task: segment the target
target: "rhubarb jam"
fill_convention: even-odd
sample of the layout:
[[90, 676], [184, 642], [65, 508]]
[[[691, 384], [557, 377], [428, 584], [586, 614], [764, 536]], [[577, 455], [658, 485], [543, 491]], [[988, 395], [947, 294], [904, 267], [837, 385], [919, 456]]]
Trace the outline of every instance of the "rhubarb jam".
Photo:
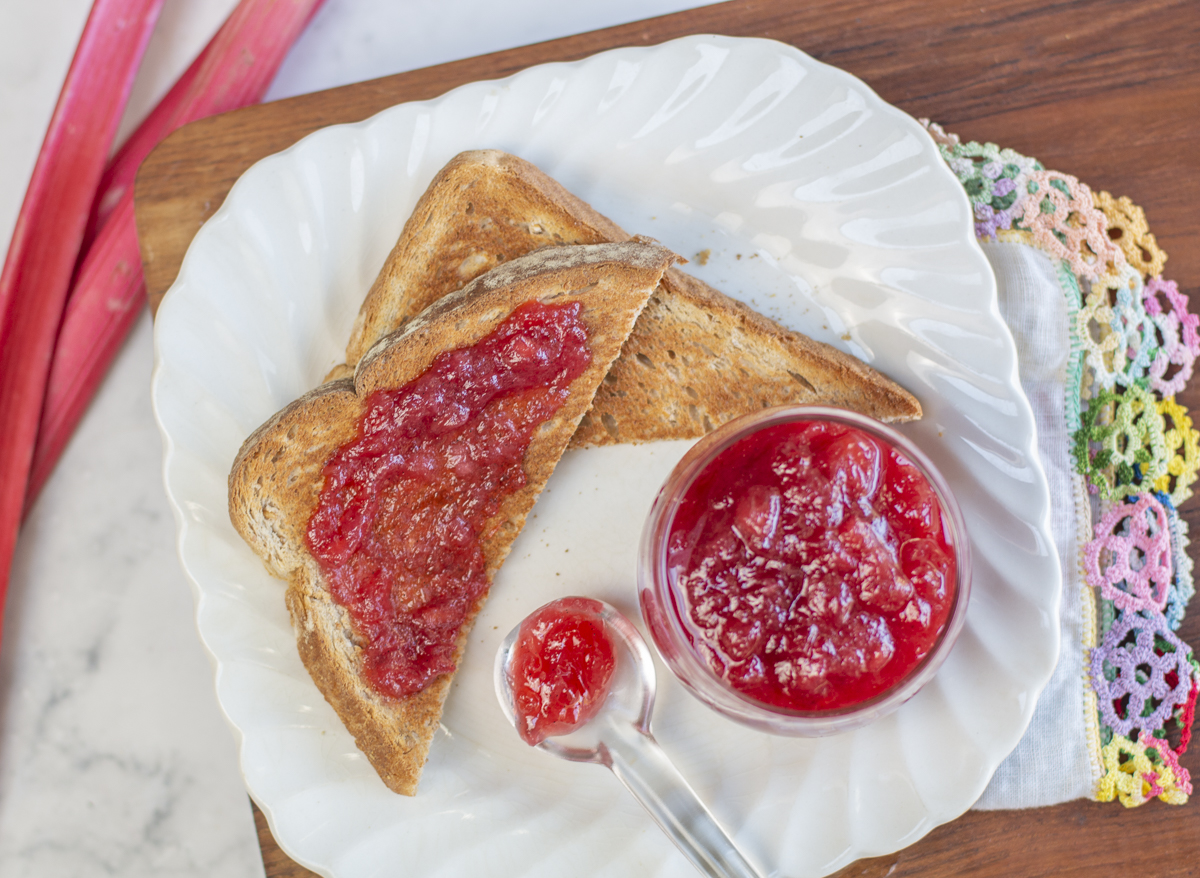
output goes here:
[[673, 585], [683, 629], [694, 650], [727, 685], [760, 704], [802, 713], [848, 708], [879, 696], [910, 675], [938, 642], [955, 602], [956, 553], [938, 496], [924, 474], [890, 444], [862, 430], [835, 421], [799, 420], [768, 425], [735, 441], [704, 466], [685, 491], [666, 538], [666, 573]]
[[513, 699], [517, 730], [526, 744], [536, 745], [548, 737], [568, 734], [594, 717], [606, 701], [616, 663], [614, 646], [606, 631], [602, 617], [603, 606], [597, 601], [579, 597], [568, 597], [551, 602], [522, 621], [513, 649], [507, 673]]
[[436, 676], [454, 671], [457, 641], [466, 619], [488, 588], [481, 542], [499, 524], [492, 521], [503, 499], [527, 484], [523, 461], [535, 430], [567, 401], [570, 383], [584, 372], [592, 357], [578, 302], [548, 306], [534, 301], [518, 308], [495, 330], [472, 346], [439, 354], [423, 374], [400, 389], [376, 391], [366, 398], [357, 439], [338, 450], [325, 466], [323, 488], [307, 529], [307, 543], [328, 581], [334, 598], [347, 608], [363, 646], [365, 677], [379, 693], [398, 698], [420, 691]]

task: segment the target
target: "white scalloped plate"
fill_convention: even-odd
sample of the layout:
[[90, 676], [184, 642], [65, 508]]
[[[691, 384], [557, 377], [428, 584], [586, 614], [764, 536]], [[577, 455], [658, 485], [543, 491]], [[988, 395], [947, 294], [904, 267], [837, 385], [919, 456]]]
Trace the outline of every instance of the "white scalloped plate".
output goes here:
[[247, 786], [288, 854], [324, 875], [501, 876], [691, 876], [691, 868], [608, 773], [596, 766], [563, 763], [524, 746], [506, 724], [492, 693], [490, 667], [498, 641], [526, 612], [563, 593], [593, 594], [635, 615], [634, 560], [639, 529], [658, 485], [685, 448], [684, 442], [585, 450], [565, 456], [498, 579], [471, 642], [416, 798], [397, 797], [384, 788], [301, 667], [278, 583], [236, 535], [226, 516], [226, 473], [244, 436], [339, 362], [355, 312], [420, 193], [445, 161], [464, 148], [500, 147], [529, 159], [630, 231], [652, 235], [690, 258], [696, 274], [783, 322], [858, 355], [911, 389], [925, 405], [925, 420], [906, 429], [955, 486], [972, 535], [976, 579], [966, 630], [936, 680], [893, 716], [857, 733], [819, 740], [772, 738], [720, 719], [695, 702], [661, 667], [655, 726], [661, 742], [718, 816], [767, 872], [796, 876], [827, 874], [856, 858], [893, 852], [968, 809], [1020, 737], [1057, 659], [1059, 570], [1048, 529], [1049, 496], [1036, 452], [1033, 416], [1018, 384], [1014, 345], [997, 308], [994, 276], [973, 237], [970, 204], [923, 129], [852, 77], [773, 41], [696, 36], [655, 47], [614, 50], [580, 62], [534, 68], [502, 81], [470, 84], [433, 101], [398, 106], [360, 124], [327, 128], [251, 168], [197, 235], [157, 318], [153, 395], [165, 446], [165, 482], [177, 518], [179, 554], [196, 593], [198, 630], [215, 663], [218, 698], [237, 734]]

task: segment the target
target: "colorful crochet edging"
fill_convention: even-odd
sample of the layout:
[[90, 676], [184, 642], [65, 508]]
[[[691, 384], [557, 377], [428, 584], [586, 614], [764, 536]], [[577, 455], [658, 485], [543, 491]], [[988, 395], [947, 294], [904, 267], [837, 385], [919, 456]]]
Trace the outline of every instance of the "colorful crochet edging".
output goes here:
[[1090, 600], [1085, 601], [1085, 702], [1095, 714], [1085, 718], [1092, 758], [1099, 775], [1094, 798], [1133, 807], [1155, 798], [1182, 805], [1192, 792], [1191, 777], [1178, 763], [1190, 742], [1200, 684], [1200, 666], [1191, 649], [1175, 635], [1195, 587], [1187, 545], [1187, 526], [1175, 509], [1189, 497], [1200, 466], [1200, 437], [1185, 409], [1174, 398], [1190, 378], [1200, 349], [1200, 321], [1174, 282], [1161, 277], [1167, 255], [1158, 246], [1141, 209], [1127, 198], [1095, 193], [1073, 176], [1045, 169], [1039, 162], [993, 144], [965, 143], [926, 120], [922, 120], [972, 201], [978, 239], [1020, 242], [1042, 250], [1055, 261], [1069, 302], [1072, 360], [1065, 403], [1076, 469], [1088, 492], [1076, 505], [1084, 531], [1079, 560]]

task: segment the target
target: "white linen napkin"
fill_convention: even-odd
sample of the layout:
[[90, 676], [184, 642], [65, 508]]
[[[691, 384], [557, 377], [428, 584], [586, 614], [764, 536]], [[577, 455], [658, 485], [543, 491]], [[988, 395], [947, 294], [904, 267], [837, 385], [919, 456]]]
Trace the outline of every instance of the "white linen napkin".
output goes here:
[[975, 807], [981, 809], [1037, 807], [1092, 795], [1100, 772], [1092, 760], [1087, 745], [1084, 664], [1084, 588], [1078, 564], [1079, 540], [1074, 469], [1069, 449], [1070, 433], [1066, 421], [1065, 395], [1070, 355], [1069, 291], [1063, 288], [1055, 263], [1044, 252], [1022, 243], [980, 242], [997, 276], [999, 306], [1016, 342], [1021, 383], [1033, 409], [1038, 432], [1038, 448], [1049, 483], [1053, 512], [1052, 533], [1062, 566], [1061, 655], [1051, 679], [1041, 695], [1029, 728], [1015, 750], [1001, 765]]

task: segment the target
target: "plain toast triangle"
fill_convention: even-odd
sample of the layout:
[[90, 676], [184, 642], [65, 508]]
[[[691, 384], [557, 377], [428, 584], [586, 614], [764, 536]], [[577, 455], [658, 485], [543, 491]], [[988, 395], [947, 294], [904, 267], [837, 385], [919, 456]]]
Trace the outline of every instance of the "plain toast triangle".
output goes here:
[[[304, 665], [386, 785], [396, 792], [414, 795], [453, 675], [443, 673], [415, 695], [397, 699], [379, 694], [361, 674], [362, 651], [347, 610], [333, 599], [320, 564], [308, 549], [305, 534], [321, 493], [324, 466], [338, 449], [357, 438], [364, 400], [375, 390], [401, 388], [423, 373], [440, 353], [475, 345], [526, 301], [580, 302], [591, 358], [584, 372], [570, 384], [565, 404], [536, 430], [524, 457], [525, 485], [504, 498], [480, 535], [488, 582], [501, 564], [653, 289], [676, 256], [657, 244], [641, 239], [624, 243], [549, 248], [509, 262], [438, 301], [393, 334], [373, 344], [359, 362], [353, 378], [326, 383], [278, 412], [245, 440], [229, 476], [229, 514], [235, 527], [272, 573], [288, 582], [286, 598]], [[455, 657], [456, 665], [482, 596], [459, 631]]]
[[[806, 403], [843, 406], [891, 424], [920, 418], [921, 406], [911, 394], [866, 364], [832, 347], [788, 330], [677, 268], [669, 269], [571, 442], [573, 447], [656, 440], [696, 438], [736, 416], [774, 405]], [[330, 377], [346, 374], [375, 340], [389, 334], [433, 302], [498, 264], [544, 246], [627, 240], [631, 236], [529, 162], [496, 149], [461, 152], [440, 171], [423, 194], [361, 307], [347, 349], [346, 366], [336, 368]]]
[[855, 357], [784, 327], [686, 273], [671, 267], [649, 301], [571, 442], [572, 447], [658, 440], [698, 438], [738, 416], [783, 403], [845, 407], [890, 424], [920, 418], [921, 406], [911, 394]]

